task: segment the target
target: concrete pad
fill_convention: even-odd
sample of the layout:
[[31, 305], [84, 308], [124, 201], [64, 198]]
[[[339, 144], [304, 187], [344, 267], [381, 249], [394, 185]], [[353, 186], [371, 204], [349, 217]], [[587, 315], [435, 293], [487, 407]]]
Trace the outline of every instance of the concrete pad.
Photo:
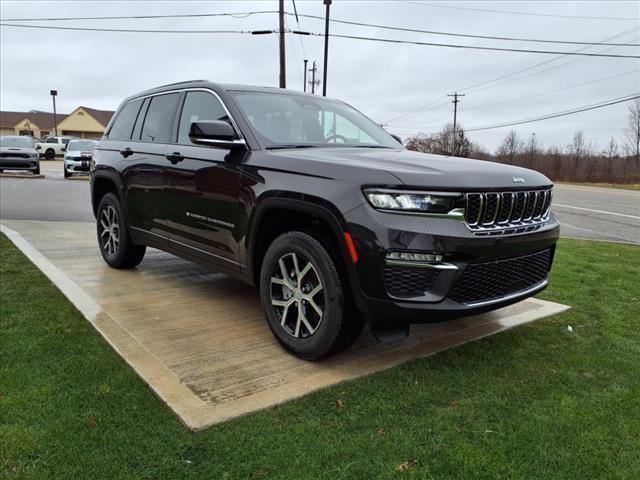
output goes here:
[[261, 310], [256, 290], [230, 278], [157, 250], [149, 250], [139, 268], [129, 271], [120, 271], [109, 268], [102, 260], [96, 242], [94, 225], [90, 223], [44, 222], [4, 219], [0, 229], [49, 277], [113, 347], [169, 406], [189, 428], [199, 429], [296, 398], [318, 389], [385, 369], [563, 311], [570, 307], [536, 299], [530, 299], [492, 313], [437, 324], [412, 326], [412, 335], [406, 340], [381, 344], [366, 331], [353, 348], [343, 354], [318, 363], [304, 362], [284, 352], [269, 332]]
[[23, 172], [0, 172], [0, 177], [17, 178], [21, 178], [38, 179], [45, 178], [45, 174], [35, 174]]

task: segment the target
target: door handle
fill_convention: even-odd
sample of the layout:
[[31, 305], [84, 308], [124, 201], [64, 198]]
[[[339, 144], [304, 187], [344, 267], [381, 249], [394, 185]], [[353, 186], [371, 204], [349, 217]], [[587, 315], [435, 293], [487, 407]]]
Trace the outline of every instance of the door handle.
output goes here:
[[120, 153], [124, 158], [126, 158], [134, 153], [134, 152], [131, 148], [127, 147], [127, 148], [120, 150], [119, 154]]
[[174, 152], [174, 153], [165, 155], [167, 156], [165, 157], [174, 165], [184, 160], [184, 156], [182, 155], [178, 152]]

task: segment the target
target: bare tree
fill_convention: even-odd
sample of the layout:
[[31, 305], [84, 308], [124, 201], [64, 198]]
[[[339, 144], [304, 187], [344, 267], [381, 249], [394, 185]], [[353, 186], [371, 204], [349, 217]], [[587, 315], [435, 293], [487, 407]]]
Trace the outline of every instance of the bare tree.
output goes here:
[[640, 169], [640, 99], [635, 99], [633, 103], [628, 108], [628, 126], [624, 129], [625, 141], [625, 147], [626, 153], [634, 158], [636, 169]]
[[515, 164], [517, 155], [523, 150], [523, 142], [519, 138], [515, 130], [510, 130], [498, 148], [496, 154], [499, 161], [510, 164]]
[[[406, 149], [442, 155], [450, 155], [453, 149], [453, 130], [452, 125], [447, 125], [439, 132], [431, 135], [421, 134], [411, 137], [406, 140]], [[462, 127], [456, 128], [456, 156], [463, 157], [471, 157], [473, 150], [473, 145], [467, 137]]]

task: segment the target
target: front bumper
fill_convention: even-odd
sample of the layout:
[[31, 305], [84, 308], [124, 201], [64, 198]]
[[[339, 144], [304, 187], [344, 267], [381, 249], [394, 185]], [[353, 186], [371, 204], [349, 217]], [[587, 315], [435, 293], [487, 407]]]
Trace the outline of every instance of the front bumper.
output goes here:
[[64, 158], [64, 167], [68, 173], [89, 173], [91, 164], [91, 157], [79, 157], [75, 158]]
[[[520, 301], [544, 289], [548, 283], [548, 272], [551, 266], [559, 233], [559, 223], [551, 213], [545, 225], [533, 232], [514, 235], [480, 236], [473, 234], [463, 221], [449, 218], [379, 212], [366, 204], [347, 214], [347, 221], [359, 255], [352, 281], [357, 304], [364, 315], [370, 319], [388, 324], [434, 322], [489, 311]], [[385, 258], [388, 251], [436, 253], [443, 256], [442, 262], [421, 265], [408, 263], [391, 265]]]
[[38, 167], [39, 159], [34, 157], [26, 158], [22, 158], [2, 157], [0, 160], [0, 169], [13, 170], [36, 170]]

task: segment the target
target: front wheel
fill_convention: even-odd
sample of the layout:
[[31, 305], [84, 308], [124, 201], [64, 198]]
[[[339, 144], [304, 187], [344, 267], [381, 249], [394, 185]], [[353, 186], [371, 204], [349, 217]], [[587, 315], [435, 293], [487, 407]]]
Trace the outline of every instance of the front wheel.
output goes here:
[[63, 168], [64, 176], [65, 179], [70, 177], [71, 175], [68, 171], [66, 166], [65, 164]]
[[100, 251], [105, 262], [113, 268], [123, 269], [132, 268], [139, 264], [145, 255], [146, 247], [134, 244], [129, 235], [127, 226], [124, 220], [121, 206], [119, 200], [115, 194], [111, 193], [107, 193], [100, 201], [97, 212], [97, 234]]
[[355, 309], [346, 284], [339, 272], [334, 259], [326, 247], [308, 233], [293, 231], [284, 234], [275, 239], [266, 252], [262, 265], [260, 279], [260, 291], [262, 304], [269, 327], [276, 338], [285, 349], [306, 360], [317, 360], [347, 348], [356, 340], [361, 330], [353, 327], [361, 324], [361, 318]]
[[48, 149], [45, 153], [45, 158], [48, 160], [53, 160], [55, 157], [55, 151], [52, 149]]

